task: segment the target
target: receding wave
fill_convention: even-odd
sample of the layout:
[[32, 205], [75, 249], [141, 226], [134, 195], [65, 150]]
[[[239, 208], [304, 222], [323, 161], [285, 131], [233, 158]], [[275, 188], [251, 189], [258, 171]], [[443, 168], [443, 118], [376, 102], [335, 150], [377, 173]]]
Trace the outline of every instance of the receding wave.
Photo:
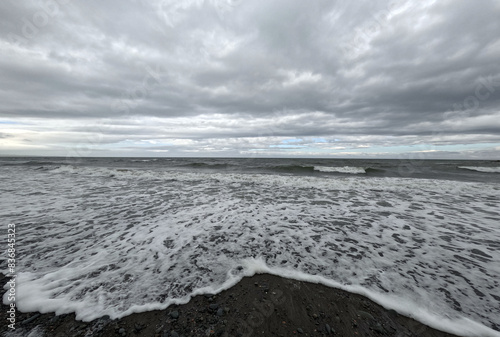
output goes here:
[[466, 166], [460, 166], [457, 168], [462, 169], [464, 169], [474, 171], [486, 173], [500, 173], [500, 167], [484, 167]]
[[345, 174], [366, 174], [366, 169], [362, 167], [354, 167], [350, 166], [336, 167], [318, 166], [314, 166], [314, 170], [322, 172], [347, 173]]

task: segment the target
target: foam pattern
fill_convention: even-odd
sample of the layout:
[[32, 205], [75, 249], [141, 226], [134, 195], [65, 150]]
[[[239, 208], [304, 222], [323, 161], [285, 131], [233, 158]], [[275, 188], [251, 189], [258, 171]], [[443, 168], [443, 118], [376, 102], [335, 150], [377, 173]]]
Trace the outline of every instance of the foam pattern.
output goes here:
[[[368, 178], [361, 176], [325, 177], [261, 174], [205, 173], [62, 166], [29, 171], [30, 175], [8, 167], [0, 170], [1, 202], [0, 218], [15, 223], [17, 228], [18, 270], [17, 305], [20, 310], [63, 313], [76, 312], [78, 319], [89, 320], [105, 315], [117, 318], [134, 312], [164, 308], [173, 303], [184, 303], [195, 294], [219, 291], [237, 283], [242, 277], [262, 270], [292, 277], [305, 275], [325, 284], [360, 289], [377, 301], [448, 331], [454, 330], [438, 323], [471, 320], [472, 335], [497, 336], [500, 329], [500, 201], [500, 186], [493, 184], [398, 178]], [[251, 269], [248, 262], [260, 260], [263, 268]]]

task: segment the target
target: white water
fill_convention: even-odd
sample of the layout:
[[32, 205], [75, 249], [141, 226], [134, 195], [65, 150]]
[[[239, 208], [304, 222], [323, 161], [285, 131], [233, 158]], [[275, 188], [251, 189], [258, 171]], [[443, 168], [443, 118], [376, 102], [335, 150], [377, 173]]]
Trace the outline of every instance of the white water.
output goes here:
[[464, 166], [460, 166], [457, 168], [464, 169], [487, 173], [500, 173], [500, 167], [476, 167]]
[[1, 218], [17, 224], [18, 254], [17, 306], [23, 311], [76, 312], [78, 319], [89, 320], [106, 314], [114, 318], [141, 311], [163, 308], [173, 303], [187, 302], [194, 294], [219, 291], [233, 285], [246, 275], [263, 271], [293, 278], [305, 279], [362, 293], [386, 306], [407, 314], [435, 327], [458, 334], [481, 336], [500, 336], [483, 325], [500, 324], [500, 297], [499, 188], [494, 185], [448, 181], [366, 177], [326, 178], [268, 175], [188, 173], [65, 167], [49, 171], [37, 171], [33, 176], [15, 174], [17, 169], [6, 169], [0, 172], [0, 180], [9, 182], [9, 190], [1, 194]]
[[334, 172], [338, 173], [359, 174], [364, 174], [366, 173], [365, 168], [361, 167], [343, 166], [345, 167], [335, 167], [319, 166], [315, 166], [314, 169], [315, 170], [322, 172]]

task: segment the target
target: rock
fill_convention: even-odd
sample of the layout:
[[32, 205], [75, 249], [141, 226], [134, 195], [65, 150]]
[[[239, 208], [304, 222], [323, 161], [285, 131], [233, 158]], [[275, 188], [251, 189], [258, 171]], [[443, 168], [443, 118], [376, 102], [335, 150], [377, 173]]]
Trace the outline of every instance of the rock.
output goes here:
[[384, 334], [386, 331], [380, 323], [376, 323], [373, 327], [373, 330], [379, 333]]
[[361, 311], [361, 310], [357, 312], [358, 316], [359, 316], [364, 319], [367, 319], [374, 320], [374, 318], [370, 313], [363, 311]]
[[172, 330], [170, 333], [170, 337], [180, 337], [178, 333], [176, 331]]
[[144, 329], [145, 326], [142, 324], [137, 324], [137, 322], [134, 326], [134, 329], [136, 333], [137, 333]]
[[303, 329], [299, 328], [297, 328], [297, 332], [301, 334], [305, 333], [304, 332]]
[[21, 322], [21, 325], [29, 324], [30, 323], [37, 319], [37, 318], [41, 316], [41, 314], [39, 313], [34, 314], [32, 317], [31, 317]]
[[209, 309], [214, 311], [218, 309], [218, 304], [212, 303], [214, 304], [210, 304], [209, 307]]
[[223, 308], [219, 308], [217, 311], [216, 315], [219, 316], [223, 316], [224, 312]]
[[331, 326], [330, 328], [329, 324], [325, 324], [325, 330], [327, 334], [330, 334], [332, 331]]
[[176, 310], [175, 310], [170, 313], [170, 317], [174, 319], [178, 319], [179, 317], [179, 312]]
[[124, 328], [120, 328], [118, 331], [118, 334], [121, 336], [126, 336], [126, 330]]
[[398, 314], [395, 310], [391, 309], [389, 309], [388, 312], [388, 314], [394, 317], [396, 317]]
[[230, 308], [228, 307], [224, 307], [224, 313], [226, 313], [226, 314], [230, 312]]

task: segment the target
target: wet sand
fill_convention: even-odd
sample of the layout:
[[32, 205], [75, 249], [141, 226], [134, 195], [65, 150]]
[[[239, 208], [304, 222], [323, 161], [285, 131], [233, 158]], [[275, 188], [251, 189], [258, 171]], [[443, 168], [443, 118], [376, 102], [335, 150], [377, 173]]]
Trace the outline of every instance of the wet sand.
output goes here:
[[[286, 279], [266, 274], [261, 274], [245, 278], [235, 286], [216, 295], [206, 295], [194, 297], [188, 304], [171, 306], [167, 309], [133, 314], [120, 319], [112, 320], [106, 317], [89, 322], [76, 321], [74, 314], [61, 315], [17, 312], [15, 334], [8, 333], [7, 336], [27, 336], [31, 333], [35, 336], [157, 336], [163, 337], [190, 336], [374, 336], [455, 336], [428, 327], [416, 321], [386, 309], [362, 296], [316, 284]], [[8, 331], [6, 312], [9, 308], [2, 304], [0, 316], [2, 323], [1, 332]], [[0, 281], [4, 284], [7, 280], [2, 276]]]

